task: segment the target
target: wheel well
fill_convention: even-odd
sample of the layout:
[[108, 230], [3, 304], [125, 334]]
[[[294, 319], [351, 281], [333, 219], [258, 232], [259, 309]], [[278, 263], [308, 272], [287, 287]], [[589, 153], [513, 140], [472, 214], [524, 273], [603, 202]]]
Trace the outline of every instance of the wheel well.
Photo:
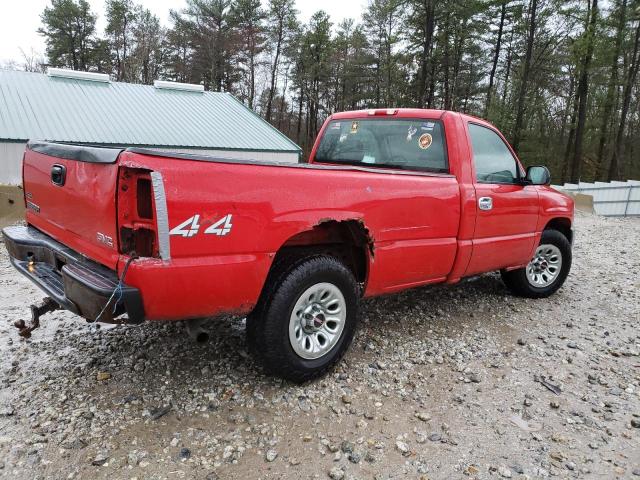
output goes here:
[[571, 227], [571, 221], [566, 218], [555, 218], [550, 220], [545, 227], [545, 230], [549, 230], [551, 229], [556, 230], [562, 233], [567, 239], [571, 244], [572, 238], [573, 233]]
[[277, 265], [281, 258], [289, 256], [296, 258], [303, 256], [315, 254], [324, 254], [334, 256], [344, 263], [352, 272], [358, 283], [365, 283], [368, 275], [369, 256], [373, 257], [373, 240], [363, 222], [357, 219], [340, 221], [327, 219], [319, 222], [310, 229], [297, 234], [287, 240], [278, 251], [272, 265]]

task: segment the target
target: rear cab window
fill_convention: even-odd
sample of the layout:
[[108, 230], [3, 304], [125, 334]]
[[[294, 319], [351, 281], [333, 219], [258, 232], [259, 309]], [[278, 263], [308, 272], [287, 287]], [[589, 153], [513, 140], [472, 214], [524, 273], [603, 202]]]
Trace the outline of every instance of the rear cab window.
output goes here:
[[334, 120], [329, 123], [320, 141], [314, 158], [314, 162], [337, 164], [353, 165], [376, 168], [389, 168], [425, 172], [448, 173], [449, 169], [445, 142], [444, 129], [441, 121], [428, 119], [394, 119], [358, 118]]

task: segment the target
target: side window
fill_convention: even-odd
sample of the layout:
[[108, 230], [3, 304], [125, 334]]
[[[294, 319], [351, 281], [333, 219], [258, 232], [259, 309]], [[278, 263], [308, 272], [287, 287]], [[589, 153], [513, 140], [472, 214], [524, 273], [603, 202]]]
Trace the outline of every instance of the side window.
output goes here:
[[491, 129], [475, 124], [469, 123], [469, 131], [473, 152], [473, 157], [476, 173], [476, 180], [480, 182], [493, 183], [516, 183], [519, 177], [517, 163], [504, 141]]

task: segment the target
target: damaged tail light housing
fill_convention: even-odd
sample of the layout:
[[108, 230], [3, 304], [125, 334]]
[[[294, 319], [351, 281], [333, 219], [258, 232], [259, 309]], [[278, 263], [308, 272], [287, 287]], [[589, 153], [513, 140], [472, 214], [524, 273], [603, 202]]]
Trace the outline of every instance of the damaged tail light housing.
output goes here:
[[158, 236], [155, 215], [155, 209], [152, 184], [149, 170], [124, 167], [119, 168], [117, 204], [118, 217], [119, 249], [120, 253], [130, 255], [134, 254], [140, 257], [159, 257]]

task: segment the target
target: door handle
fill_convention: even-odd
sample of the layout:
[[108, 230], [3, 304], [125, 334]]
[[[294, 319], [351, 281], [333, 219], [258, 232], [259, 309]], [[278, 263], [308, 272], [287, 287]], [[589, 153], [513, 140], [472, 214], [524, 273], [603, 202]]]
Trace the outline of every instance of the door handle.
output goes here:
[[64, 186], [66, 179], [66, 169], [63, 165], [55, 164], [51, 170], [51, 177], [52, 183], [59, 186]]
[[480, 197], [478, 201], [478, 205], [480, 210], [491, 210], [493, 206], [492, 199], [491, 197]]

